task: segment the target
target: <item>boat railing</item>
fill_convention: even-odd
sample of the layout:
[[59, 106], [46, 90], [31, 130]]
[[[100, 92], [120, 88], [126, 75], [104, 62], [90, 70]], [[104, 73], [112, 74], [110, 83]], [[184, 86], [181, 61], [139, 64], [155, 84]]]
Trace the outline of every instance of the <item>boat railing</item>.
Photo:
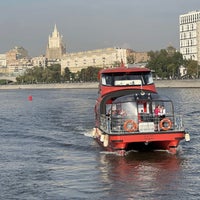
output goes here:
[[100, 128], [105, 132], [111, 134], [117, 134], [138, 133], [142, 133], [144, 132], [153, 133], [162, 131], [163, 133], [167, 131], [183, 131], [184, 129], [183, 123], [183, 119], [181, 115], [174, 115], [166, 114], [166, 116], [156, 116], [152, 114], [147, 114], [149, 115], [139, 116], [140, 117], [131, 115], [127, 116], [113, 116], [101, 115], [100, 120]]

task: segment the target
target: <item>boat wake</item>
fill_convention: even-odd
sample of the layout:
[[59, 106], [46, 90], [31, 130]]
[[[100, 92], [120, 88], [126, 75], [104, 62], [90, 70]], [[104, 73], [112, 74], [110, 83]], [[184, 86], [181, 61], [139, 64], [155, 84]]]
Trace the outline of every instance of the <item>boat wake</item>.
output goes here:
[[118, 153], [117, 152], [113, 152], [105, 151], [101, 151], [100, 154], [109, 155], [116, 155], [117, 157]]
[[82, 133], [87, 137], [93, 137], [94, 131], [95, 130], [91, 129], [90, 130], [86, 130]]

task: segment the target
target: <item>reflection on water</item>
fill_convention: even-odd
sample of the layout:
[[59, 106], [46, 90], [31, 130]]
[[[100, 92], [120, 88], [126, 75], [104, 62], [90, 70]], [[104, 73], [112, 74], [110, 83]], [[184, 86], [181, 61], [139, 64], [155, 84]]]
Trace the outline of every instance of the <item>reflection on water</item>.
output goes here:
[[[164, 190], [175, 191], [180, 183], [178, 180], [181, 178], [181, 167], [183, 160], [181, 157], [172, 155], [164, 152], [153, 152], [139, 153], [131, 152], [125, 157], [114, 156], [110, 154], [101, 154], [100, 160], [101, 164], [100, 168], [102, 175], [102, 180], [110, 185], [110, 196], [116, 196], [119, 200], [119, 196], [125, 196], [128, 198], [132, 198], [136, 199], [144, 197], [144, 190], [145, 192], [145, 196], [148, 196], [148, 194], [153, 198], [154, 194], [156, 196]], [[115, 189], [118, 188], [118, 190]]]

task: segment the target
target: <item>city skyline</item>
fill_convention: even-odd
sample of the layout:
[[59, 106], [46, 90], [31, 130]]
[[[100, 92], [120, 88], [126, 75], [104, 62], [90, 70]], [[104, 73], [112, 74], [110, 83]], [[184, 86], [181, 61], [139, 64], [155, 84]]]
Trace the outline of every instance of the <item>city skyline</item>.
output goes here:
[[55, 23], [66, 44], [66, 49], [68, 53], [111, 47], [129, 48], [138, 51], [142, 51], [159, 50], [171, 45], [179, 50], [179, 15], [195, 10], [200, 10], [200, 0], [193, 0], [182, 2], [174, 2], [174, 0], [163, 1], [161, 0], [154, 0], [143, 2], [146, 0], [127, 0], [123, 1], [115, 0], [105, 0], [93, 2], [95, 0], [60, 0], [56, 1], [52, 0], [17, 0], [7, 0], [0, 3], [1, 8], [0, 21], [1, 28], [0, 35], [0, 53], [4, 53], [17, 46], [22, 46], [28, 51], [30, 56], [38, 56], [45, 53], [49, 35], [52, 33]]

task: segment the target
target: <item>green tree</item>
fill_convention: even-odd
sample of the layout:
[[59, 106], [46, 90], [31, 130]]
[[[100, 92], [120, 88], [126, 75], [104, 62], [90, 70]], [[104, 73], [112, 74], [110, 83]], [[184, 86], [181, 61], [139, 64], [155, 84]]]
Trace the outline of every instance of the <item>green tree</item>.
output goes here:
[[70, 81], [71, 75], [72, 74], [69, 68], [67, 66], [64, 71], [63, 80], [66, 81]]
[[61, 80], [61, 65], [59, 64], [54, 64], [56, 65], [52, 65], [48, 67], [47, 66], [48, 73], [49, 78], [50, 76], [50, 81], [53, 82], [60, 82]]
[[134, 56], [133, 55], [129, 55], [128, 57], [127, 55], [127, 63], [130, 64], [134, 64], [135, 60], [134, 61]]
[[185, 65], [187, 69], [187, 74], [189, 78], [197, 78], [198, 72], [198, 68], [197, 61], [191, 60], [185, 60]]
[[60, 82], [61, 80], [61, 66], [58, 64], [44, 68], [42, 67], [34, 67], [30, 69], [27, 69], [24, 75], [19, 76], [16, 78], [18, 83], [39, 83], [43, 82], [45, 83], [56, 82]]
[[122, 64], [121, 63], [120, 61], [116, 61], [113, 63], [113, 67], [118, 67]]
[[89, 82], [94, 81], [98, 81], [98, 73], [101, 68], [95, 67], [91, 67], [93, 66], [89, 67], [85, 69], [83, 69], [79, 72], [77, 74], [79, 81]]
[[168, 52], [167, 50], [163, 49], [159, 50], [161, 51], [157, 51], [153, 52], [153, 51], [148, 52], [150, 59], [147, 65], [147, 66], [155, 72], [155, 76], [157, 76], [163, 78], [175, 78], [179, 77], [179, 67], [184, 63], [182, 55], [178, 52], [174, 51], [175, 52]]

